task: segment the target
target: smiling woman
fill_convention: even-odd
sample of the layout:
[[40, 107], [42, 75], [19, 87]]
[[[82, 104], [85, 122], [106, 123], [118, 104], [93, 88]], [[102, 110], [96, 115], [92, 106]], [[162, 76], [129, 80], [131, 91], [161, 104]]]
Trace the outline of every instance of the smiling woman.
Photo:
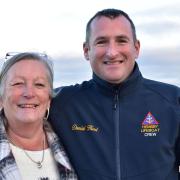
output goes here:
[[7, 148], [0, 149], [3, 155], [0, 159], [0, 179], [6, 180], [15, 179], [43, 179], [41, 178], [50, 179], [59, 179], [64, 176], [67, 179], [77, 179], [76, 175], [56, 135], [52, 130], [47, 120], [49, 113], [50, 102], [53, 95], [53, 73], [52, 64], [47, 56], [42, 56], [36, 53], [20, 53], [10, 58], [4, 63], [0, 77], [0, 96], [2, 108], [0, 115], [0, 148], [5, 147]]

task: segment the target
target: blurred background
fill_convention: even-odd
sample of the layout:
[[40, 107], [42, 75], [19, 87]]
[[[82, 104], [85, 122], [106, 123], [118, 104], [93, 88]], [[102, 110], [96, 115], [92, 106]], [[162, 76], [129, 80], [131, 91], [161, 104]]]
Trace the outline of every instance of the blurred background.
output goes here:
[[80, 83], [81, 81], [90, 79], [92, 75], [89, 62], [84, 59], [82, 47], [85, 37], [85, 28], [88, 21], [96, 12], [105, 8], [117, 8], [123, 10], [129, 14], [135, 24], [137, 32], [137, 36], [141, 43], [141, 51], [139, 59], [137, 61], [144, 76], [144, 77], [180, 86], [180, 4], [179, 0], [153, 0], [149, 1], [139, 0], [99, 0], [101, 1], [93, 0], [89, 1], [81, 0], [65, 0], [67, 1], [59, 0], [1, 0], [0, 5], [0, 69], [4, 61], [4, 58], [7, 52], [17, 52], [32, 51], [46, 53], [53, 59], [55, 75], [54, 87]]

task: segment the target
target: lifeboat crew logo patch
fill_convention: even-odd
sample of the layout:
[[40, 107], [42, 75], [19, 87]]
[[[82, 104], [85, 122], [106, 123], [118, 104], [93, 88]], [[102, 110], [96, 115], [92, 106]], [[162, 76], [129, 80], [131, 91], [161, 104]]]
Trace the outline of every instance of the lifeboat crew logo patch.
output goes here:
[[149, 136], [157, 136], [157, 134], [158, 134], [160, 130], [159, 123], [152, 114], [153, 113], [149, 112], [148, 113], [142, 123], [141, 128], [141, 132], [144, 136], [148, 137]]

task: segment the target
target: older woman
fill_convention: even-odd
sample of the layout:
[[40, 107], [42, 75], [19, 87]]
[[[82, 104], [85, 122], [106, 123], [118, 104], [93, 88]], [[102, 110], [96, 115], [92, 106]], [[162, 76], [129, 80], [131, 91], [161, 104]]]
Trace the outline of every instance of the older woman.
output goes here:
[[2, 109], [0, 113], [0, 179], [12, 180], [29, 179], [39, 180], [46, 179], [44, 180], [73, 179], [77, 179], [76, 175], [73, 170], [63, 149], [57, 137], [46, 120], [48, 116], [50, 104], [53, 92], [53, 73], [51, 61], [45, 56], [34, 53], [21, 53], [9, 58], [4, 64], [0, 76], [0, 96]]

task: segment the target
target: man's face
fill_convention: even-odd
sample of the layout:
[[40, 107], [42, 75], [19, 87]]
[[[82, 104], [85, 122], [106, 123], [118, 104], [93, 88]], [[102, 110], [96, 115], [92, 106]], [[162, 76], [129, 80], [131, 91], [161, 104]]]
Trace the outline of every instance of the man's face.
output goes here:
[[84, 44], [84, 54], [86, 59], [90, 61], [91, 67], [94, 73], [102, 79], [114, 84], [118, 84], [125, 80], [131, 73], [133, 69], [135, 63], [135, 59], [138, 57], [139, 53], [140, 45], [139, 41], [134, 42], [133, 37], [131, 26], [129, 22], [126, 18], [122, 16], [112, 19], [102, 16], [104, 17], [96, 18], [91, 23], [91, 34], [89, 39], [89, 43]]

